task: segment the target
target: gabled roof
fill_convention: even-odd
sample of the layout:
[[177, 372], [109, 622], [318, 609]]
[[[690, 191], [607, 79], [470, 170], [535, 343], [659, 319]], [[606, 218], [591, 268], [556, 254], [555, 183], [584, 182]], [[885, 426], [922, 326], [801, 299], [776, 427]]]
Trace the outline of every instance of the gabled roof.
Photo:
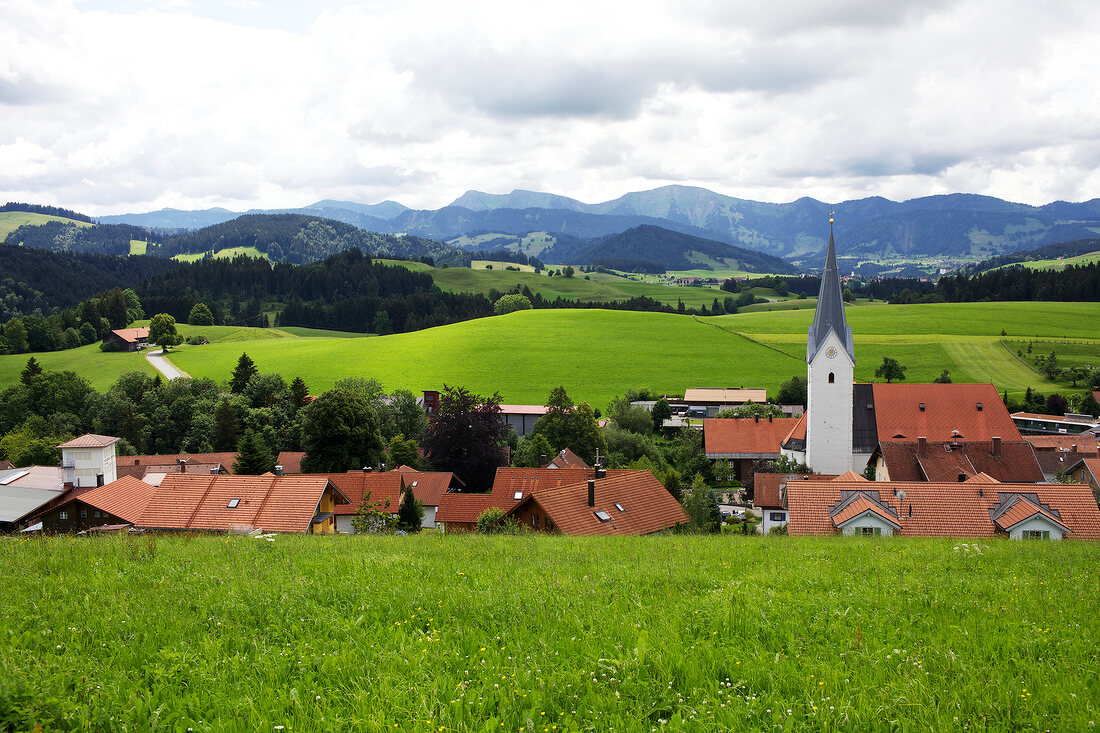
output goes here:
[[118, 442], [121, 438], [94, 434], [86, 434], [56, 446], [61, 449], [92, 448], [101, 448], [110, 446]]
[[493, 495], [488, 493], [469, 493], [447, 492], [441, 497], [436, 516], [437, 523], [457, 523], [470, 524], [475, 523], [480, 515], [487, 509], [493, 506]]
[[785, 449], [797, 451], [805, 451], [805, 445], [807, 429], [808, 412], [804, 412], [797, 420], [788, 433], [785, 435], [780, 444]]
[[851, 470], [849, 470], [844, 473], [832, 479], [834, 481], [853, 482], [867, 481], [866, 477], [856, 473]]
[[[590, 469], [570, 468], [560, 469], [499, 467], [496, 472], [492, 489], [493, 504], [507, 511], [533, 491], [541, 489], [578, 483], [594, 476], [594, 471]], [[622, 470], [608, 470], [608, 476], [624, 473]]]
[[831, 515], [839, 502], [859, 492], [877, 491], [878, 502], [896, 514], [894, 521], [900, 526], [898, 533], [905, 536], [992, 537], [999, 530], [990, 511], [1010, 504], [1014, 495], [1022, 495], [1047, 511], [1071, 531], [1068, 537], [1079, 539], [1100, 539], [1100, 511], [1089, 487], [1081, 484], [1013, 484], [898, 482], [847, 482], [819, 480], [812, 476], [810, 480], [787, 482], [786, 489], [789, 518], [788, 532], [792, 535], [830, 534], [836, 531]]
[[821, 284], [813, 322], [808, 331], [806, 362], [811, 363], [830, 332], [834, 333], [854, 363], [854, 346], [851, 329], [846, 322], [842, 292], [838, 270], [832, 226], [830, 219], [830, 232]]
[[504, 404], [499, 404], [500, 410], [503, 415], [528, 415], [541, 416], [547, 413], [548, 408], [543, 405]]
[[1037, 453], [1053, 451], [1060, 451], [1066, 453], [1075, 453], [1096, 455], [1098, 451], [1096, 439], [1092, 436], [1087, 434], [1077, 433], [1079, 434], [1039, 435], [1023, 435], [1023, 439], [1030, 443]]
[[261, 529], [278, 532], [307, 532], [323, 494], [328, 488], [333, 490], [338, 505], [348, 499], [325, 475], [265, 476], [204, 476], [184, 474], [166, 475], [135, 525], [151, 528], [225, 531], [236, 529]]
[[593, 468], [568, 448], [564, 448], [556, 456], [547, 463], [546, 468], [562, 469], [567, 468], [574, 468], [591, 470]]
[[[297, 474], [301, 473], [301, 462], [305, 455], [303, 451], [281, 451], [278, 455], [276, 461], [277, 465], [282, 465], [284, 474]], [[231, 470], [232, 462], [226, 468]]]
[[[853, 493], [847, 500], [843, 500], [831, 511], [831, 518], [834, 525], [839, 529], [849, 522], [867, 514], [873, 514], [897, 529], [901, 528], [895, 512], [877, 500], [877, 492], [861, 492]], [[871, 497], [870, 493], [876, 495]]]
[[[336, 515], [353, 515], [357, 513], [366, 495], [370, 493], [370, 502], [377, 505], [378, 510], [384, 513], [397, 514], [400, 503], [402, 480], [406, 487], [413, 482], [409, 474], [402, 472], [374, 472], [351, 471], [341, 474], [325, 474], [348, 499], [348, 504], [335, 506]], [[299, 474], [305, 476], [312, 476], [315, 474]]]
[[684, 402], [691, 403], [710, 402], [724, 404], [740, 404], [750, 401], [757, 403], [763, 403], [767, 401], [767, 394], [766, 389], [758, 389], [754, 388], [746, 389], [694, 388], [685, 389]]
[[121, 340], [128, 343], [135, 343], [139, 341], [148, 339], [150, 330], [149, 327], [138, 327], [136, 328], [131, 328], [115, 329], [110, 332]]
[[990, 510], [991, 517], [998, 528], [1007, 531], [1025, 521], [1037, 516], [1042, 517], [1055, 526], [1067, 532], [1071, 531], [1053, 514], [1049, 508], [1039, 505], [1026, 496], [1012, 495], [999, 506]]
[[753, 506], [759, 508], [779, 508], [783, 507], [781, 485], [786, 476], [782, 474], [768, 473], [754, 473], [753, 478]]
[[1079, 458], [1074, 464], [1067, 463], [1065, 471], [1074, 470], [1079, 466], [1084, 466], [1092, 476], [1094, 481], [1100, 482], [1100, 457], [1092, 456], [1086, 456]]
[[69, 501], [63, 500], [58, 506], [77, 500], [131, 523], [135, 522], [141, 515], [156, 492], [158, 488], [137, 478], [126, 476], [101, 486], [74, 493]]
[[[689, 521], [679, 504], [650, 471], [626, 471], [595, 480], [595, 506], [588, 506], [588, 484], [584, 482], [538, 490], [512, 508], [507, 514], [514, 515], [533, 505], [538, 506], [553, 523], [556, 530], [567, 535], [642, 535], [661, 531]], [[605, 512], [609, 519], [602, 522], [596, 515], [597, 511]]]
[[800, 418], [776, 418], [768, 419], [746, 418], [716, 419], [703, 420], [704, 448], [708, 458], [761, 458], [777, 456], [781, 453], [781, 443], [798, 425]]
[[235, 452], [218, 452], [214, 453], [160, 454], [136, 455], [132, 456], [116, 456], [115, 464], [118, 475], [135, 475], [139, 477], [146, 472], [146, 467], [161, 467], [173, 465], [180, 465], [181, 460], [184, 464], [194, 464], [208, 467], [214, 465], [221, 466], [225, 471], [230, 472], [239, 455]]
[[912, 440], [923, 437], [930, 441], [952, 440], [954, 431], [958, 431], [958, 438], [969, 441], [988, 441], [994, 437], [1018, 441], [1022, 439], [1016, 426], [1005, 408], [1000, 396], [992, 384], [876, 384], [872, 385], [878, 437], [879, 441]]

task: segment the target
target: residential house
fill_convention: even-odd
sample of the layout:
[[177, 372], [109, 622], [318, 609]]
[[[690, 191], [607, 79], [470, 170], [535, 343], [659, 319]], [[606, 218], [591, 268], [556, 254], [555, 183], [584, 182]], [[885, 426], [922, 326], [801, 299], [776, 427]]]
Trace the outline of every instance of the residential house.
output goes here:
[[715, 460], [724, 459], [729, 461], [736, 478], [744, 483], [751, 479], [753, 462], [757, 460], [774, 460], [780, 457], [784, 440], [801, 421], [796, 418], [721, 418], [703, 420], [704, 449], [708, 459]]
[[113, 330], [105, 336], [104, 343], [113, 343], [117, 345], [117, 349], [121, 351], [136, 351], [148, 345], [149, 327], [139, 327], [137, 328], [126, 328]]
[[982, 473], [963, 482], [871, 482], [850, 473], [830, 480], [810, 476], [803, 480], [786, 482], [786, 499], [789, 512], [788, 532], [793, 535], [855, 534], [981, 538], [1003, 536], [1015, 539], [1100, 539], [1100, 511], [1089, 487], [1078, 484], [1038, 484], [1000, 483]]
[[1060, 434], [1069, 435], [1089, 433], [1095, 442], [1100, 432], [1100, 420], [1089, 415], [1067, 413], [1061, 416], [1022, 412], [1012, 413], [1011, 417], [1022, 434], [1033, 435], [1056, 435]]
[[1099, 501], [1100, 499], [1100, 456], [1080, 457], [1076, 463], [1068, 467], [1066, 474], [1072, 481], [1089, 486]]
[[650, 471], [629, 471], [621, 473], [533, 491], [513, 506], [505, 515], [516, 518], [519, 524], [540, 532], [555, 532], [567, 535], [645, 535], [668, 530], [690, 521], [678, 503]]
[[[124, 456], [116, 456], [116, 462], [118, 475], [128, 475], [142, 478], [150, 474], [165, 473], [209, 473], [216, 468], [218, 473], [231, 474], [238, 457], [237, 452], [208, 452], [202, 453], [161, 454]], [[301, 473], [300, 465], [305, 452], [295, 451], [283, 451], [278, 454], [274, 473], [278, 475], [295, 474]]]
[[1097, 453], [1097, 444], [1090, 434], [1063, 435], [1025, 435], [1024, 438], [1032, 447], [1034, 455], [1044, 475], [1044, 480], [1051, 482], [1058, 481], [1060, 476], [1065, 475], [1071, 467], [1083, 457], [1095, 457]]
[[41, 532], [53, 534], [74, 533], [106, 526], [132, 526], [140, 517], [157, 491], [157, 487], [130, 476], [126, 476], [97, 487], [72, 487], [47, 507], [27, 517], [22, 524], [41, 523]]
[[765, 389], [752, 388], [748, 389], [730, 389], [690, 388], [685, 390], [683, 400], [672, 399], [668, 400], [670, 407], [674, 413], [683, 413], [691, 417], [713, 417], [719, 412], [724, 410], [742, 406], [748, 402], [753, 402], [759, 404], [767, 402], [767, 394]]
[[61, 468], [54, 466], [32, 466], [21, 468], [10, 468], [0, 471], [0, 533], [14, 530], [18, 526], [26, 526], [20, 519], [35, 512], [63, 494], [65, 489]]
[[439, 505], [444, 494], [458, 482], [451, 472], [422, 472], [407, 466], [403, 466], [387, 472], [361, 471], [351, 471], [341, 474], [327, 474], [328, 478], [348, 497], [349, 503], [336, 508], [337, 531], [341, 533], [355, 533], [352, 521], [366, 497], [377, 506], [377, 510], [396, 519], [404, 490], [413, 492], [414, 498], [420, 501], [424, 509], [421, 528], [433, 528], [437, 526]]
[[870, 464], [875, 466], [875, 481], [920, 481], [941, 482], [964, 481], [980, 473], [988, 475], [1001, 482], [1032, 483], [1044, 481], [1044, 475], [1030, 444], [1023, 440], [1006, 440], [996, 437], [989, 441], [957, 440], [931, 442], [922, 437], [914, 441], [883, 441], [870, 457]]
[[92, 434], [86, 434], [57, 446], [61, 451], [64, 482], [77, 487], [90, 487], [112, 482], [117, 478], [117, 464], [114, 445], [121, 439], [115, 437]]
[[437, 525], [446, 533], [468, 533], [477, 531], [477, 520], [485, 510], [493, 506], [493, 495], [489, 493], [471, 493], [447, 492], [440, 498], [440, 502], [436, 516]]
[[592, 470], [591, 466], [578, 456], [569, 448], [563, 449], [543, 467], [554, 469], [567, 469], [572, 468], [586, 470]]

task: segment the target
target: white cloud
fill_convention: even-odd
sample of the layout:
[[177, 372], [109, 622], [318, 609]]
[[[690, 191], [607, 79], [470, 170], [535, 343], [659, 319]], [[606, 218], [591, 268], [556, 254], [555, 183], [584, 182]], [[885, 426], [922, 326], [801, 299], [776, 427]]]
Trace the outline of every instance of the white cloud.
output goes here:
[[0, 1], [0, 197], [64, 205], [98, 214], [170, 206], [284, 207], [333, 197], [438, 208], [469, 188], [498, 192], [530, 187], [594, 202], [673, 182], [700, 185], [731, 195], [779, 202], [806, 195], [832, 201], [869, 195], [903, 198], [962, 190], [1034, 203], [1097, 197], [1100, 124], [1093, 56], [1100, 34], [1100, 8], [1089, 2], [895, 2], [784, 0], [772, 3], [564, 0], [551, 6], [512, 2], [381, 2], [371, 5], [241, 0]]

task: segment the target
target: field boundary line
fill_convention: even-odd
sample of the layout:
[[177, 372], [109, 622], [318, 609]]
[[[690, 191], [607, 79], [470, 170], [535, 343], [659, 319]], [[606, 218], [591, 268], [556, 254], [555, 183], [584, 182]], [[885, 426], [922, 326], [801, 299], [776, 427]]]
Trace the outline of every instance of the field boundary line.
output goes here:
[[1039, 372], [1023, 358], [1017, 354], [1006, 344], [1006, 339], [1001, 338], [1000, 343], [1010, 355], [1013, 358], [1026, 367], [1029, 371], [1037, 376], [1042, 377], [1043, 375]]
[[737, 336], [756, 345], [766, 348], [796, 360], [801, 360], [796, 356], [791, 354], [781, 349], [759, 341], [741, 332], [728, 329], [714, 323], [702, 321], [699, 316], [692, 315], [693, 319], [702, 324], [710, 326], [729, 334]]

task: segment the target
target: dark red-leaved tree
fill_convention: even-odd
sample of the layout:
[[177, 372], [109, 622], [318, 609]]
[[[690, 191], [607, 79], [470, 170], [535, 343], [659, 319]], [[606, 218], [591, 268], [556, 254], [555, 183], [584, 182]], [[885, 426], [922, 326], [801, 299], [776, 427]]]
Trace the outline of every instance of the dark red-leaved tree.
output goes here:
[[435, 470], [452, 472], [464, 482], [467, 491], [485, 491], [491, 487], [497, 467], [507, 464], [505, 435], [506, 423], [500, 409], [500, 396], [497, 392], [487, 398], [471, 393], [464, 388], [444, 386], [437, 413], [430, 421], [422, 442], [422, 448]]

